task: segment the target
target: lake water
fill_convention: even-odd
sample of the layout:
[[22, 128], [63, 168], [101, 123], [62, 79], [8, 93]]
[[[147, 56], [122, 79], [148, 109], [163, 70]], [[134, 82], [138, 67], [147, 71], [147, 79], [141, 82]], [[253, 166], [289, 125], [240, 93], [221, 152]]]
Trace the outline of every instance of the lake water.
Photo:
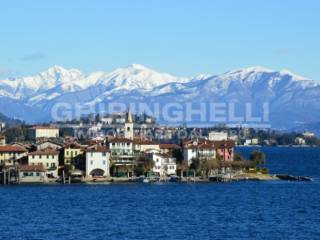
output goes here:
[[[0, 239], [137, 239], [320, 239], [320, 148], [266, 148], [267, 166], [274, 172], [309, 175], [315, 178], [315, 182], [289, 182], [283, 181], [198, 184], [123, 184], [97, 185], [4, 186], [0, 187], [1, 208], [0, 215]], [[248, 155], [252, 148], [239, 148], [244, 155]]]

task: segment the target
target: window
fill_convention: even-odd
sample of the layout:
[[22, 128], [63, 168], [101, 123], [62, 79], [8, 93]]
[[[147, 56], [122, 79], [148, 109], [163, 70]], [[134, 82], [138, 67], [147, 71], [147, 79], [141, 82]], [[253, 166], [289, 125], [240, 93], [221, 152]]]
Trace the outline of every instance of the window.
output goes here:
[[103, 151], [102, 156], [106, 156], [106, 152], [104, 152]]
[[49, 163], [46, 163], [46, 166], [49, 167]]
[[39, 155], [39, 159], [43, 158], [42, 157], [42, 155]]
[[27, 171], [26, 173], [25, 171], [23, 174], [24, 177], [27, 177], [28, 175]]
[[51, 167], [55, 167], [55, 163], [51, 163]]
[[38, 172], [37, 171], [36, 176], [40, 176], [40, 173]]
[[93, 165], [93, 161], [91, 159], [90, 164]]
[[106, 165], [106, 161], [104, 159], [103, 161], [103, 165]]
[[48, 158], [46, 159], [49, 159], [49, 155], [45, 156]]

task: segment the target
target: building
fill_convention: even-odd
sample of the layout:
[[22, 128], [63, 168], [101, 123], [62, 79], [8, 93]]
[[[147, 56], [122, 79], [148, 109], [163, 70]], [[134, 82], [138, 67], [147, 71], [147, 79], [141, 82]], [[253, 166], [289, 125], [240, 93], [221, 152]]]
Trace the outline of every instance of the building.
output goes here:
[[27, 150], [21, 147], [14, 146], [8, 145], [4, 145], [6, 146], [0, 146], [0, 165], [10, 166], [13, 165], [19, 165], [27, 155]]
[[177, 167], [175, 158], [167, 154], [153, 153], [149, 155], [150, 156], [154, 162], [153, 172], [157, 174], [158, 176], [163, 177], [176, 174]]
[[41, 183], [46, 182], [47, 179], [43, 165], [39, 164], [41, 165], [20, 165], [19, 168], [19, 181], [22, 183]]
[[0, 146], [5, 146], [6, 144], [6, 139], [4, 135], [0, 135]]
[[127, 118], [125, 123], [124, 126], [124, 137], [128, 139], [131, 139], [131, 141], [134, 137], [134, 126], [132, 118], [132, 115], [130, 109], [129, 109], [127, 114]]
[[295, 144], [300, 145], [305, 145], [306, 143], [305, 139], [304, 139], [300, 137], [296, 137], [295, 140]]
[[173, 155], [172, 154], [176, 151], [181, 151], [181, 147], [179, 145], [175, 144], [159, 144], [160, 151], [160, 153]]
[[306, 131], [302, 134], [304, 138], [311, 138], [315, 137], [315, 133], [309, 132], [310, 131]]
[[41, 149], [43, 150], [39, 150], [29, 153], [28, 156], [28, 164], [31, 165], [43, 165], [44, 169], [45, 169], [46, 175], [49, 178], [56, 178], [58, 177], [59, 157], [59, 152], [53, 149]]
[[210, 133], [209, 131], [208, 138], [211, 141], [218, 141], [227, 140], [228, 138], [228, 133], [226, 132], [211, 131]]
[[0, 132], [4, 131], [6, 127], [6, 124], [4, 122], [0, 122]]
[[214, 145], [212, 141], [205, 140], [201, 139], [202, 140], [193, 140], [185, 141], [183, 144], [183, 157], [185, 162], [187, 162], [188, 166], [190, 166], [192, 162], [193, 159], [206, 160], [212, 160], [216, 158], [216, 150]]
[[205, 160], [211, 160], [219, 158], [224, 161], [233, 161], [234, 159], [234, 154], [235, 142], [232, 140], [216, 141], [212, 141], [200, 139], [196, 140], [189, 140], [184, 142], [183, 145], [183, 155], [184, 161], [188, 163], [189, 167], [192, 162], [192, 159], [199, 159], [200, 161]]
[[44, 138], [58, 138], [59, 136], [59, 129], [54, 127], [46, 126], [37, 126], [32, 129], [33, 131], [33, 136], [35, 139]]
[[156, 150], [154, 151], [160, 152], [160, 148], [158, 143], [152, 141], [147, 139], [134, 139], [133, 142], [133, 147], [134, 153], [141, 153], [146, 152], [152, 150]]
[[37, 144], [37, 150], [41, 150], [49, 148], [57, 150], [60, 150], [63, 146], [63, 145], [57, 142], [52, 141], [48, 140], [49, 141], [42, 141], [38, 143]]
[[219, 156], [222, 161], [232, 162], [234, 159], [235, 145], [235, 141], [231, 140], [226, 140], [224, 141], [213, 141], [216, 151], [216, 155]]
[[64, 165], [71, 165], [71, 164], [78, 167], [80, 165], [83, 158], [83, 155], [85, 147], [75, 143], [71, 143], [64, 146]]
[[86, 150], [86, 177], [109, 177], [110, 175], [110, 152], [105, 148], [101, 147], [97, 147], [94, 149], [90, 149]]

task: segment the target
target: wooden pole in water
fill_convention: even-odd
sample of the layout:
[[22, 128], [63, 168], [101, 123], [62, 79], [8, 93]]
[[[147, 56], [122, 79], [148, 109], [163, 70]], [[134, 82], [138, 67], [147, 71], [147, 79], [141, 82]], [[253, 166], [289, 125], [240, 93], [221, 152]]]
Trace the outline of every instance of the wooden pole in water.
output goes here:
[[5, 186], [6, 182], [6, 172], [4, 168], [3, 170], [3, 183]]
[[18, 169], [18, 184], [22, 183], [21, 182], [20, 177], [20, 169]]
[[62, 173], [63, 180], [63, 184], [65, 184], [65, 174], [64, 169]]
[[69, 175], [68, 181], [69, 185], [71, 183], [71, 179]]
[[8, 174], [7, 181], [9, 185], [10, 183], [10, 166], [8, 169]]

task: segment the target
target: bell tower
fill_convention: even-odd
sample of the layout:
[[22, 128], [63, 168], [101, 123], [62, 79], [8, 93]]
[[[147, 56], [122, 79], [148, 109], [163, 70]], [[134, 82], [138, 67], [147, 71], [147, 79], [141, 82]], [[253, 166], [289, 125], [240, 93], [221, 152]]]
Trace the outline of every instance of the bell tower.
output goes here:
[[134, 135], [133, 127], [134, 123], [133, 125], [132, 115], [129, 107], [127, 114], [126, 121], [124, 126], [125, 130], [124, 129], [125, 137], [125, 138], [132, 139], [133, 139]]

